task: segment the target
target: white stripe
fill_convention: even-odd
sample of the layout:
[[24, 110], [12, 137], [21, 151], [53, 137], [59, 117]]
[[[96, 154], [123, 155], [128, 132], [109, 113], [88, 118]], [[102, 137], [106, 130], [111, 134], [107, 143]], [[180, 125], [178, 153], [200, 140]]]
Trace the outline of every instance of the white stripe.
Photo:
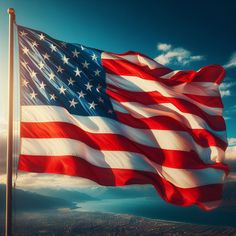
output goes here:
[[158, 130], [140, 129], [134, 128], [116, 121], [112, 119], [104, 117], [94, 116], [89, 117], [72, 115], [65, 109], [61, 107], [53, 106], [22, 106], [22, 122], [51, 122], [60, 121], [70, 123], [75, 125], [87, 132], [94, 133], [106, 133], [119, 134], [126, 137], [134, 142], [142, 144], [147, 146], [169, 150], [173, 150], [188, 151], [194, 150], [198, 152], [200, 157], [203, 161], [207, 163], [211, 163], [211, 160], [220, 160], [224, 159], [224, 154], [223, 150], [217, 147], [202, 148], [193, 140], [192, 136], [187, 133], [183, 131]]
[[126, 60], [133, 63], [143, 66], [147, 66], [151, 69], [161, 68], [165, 68], [165, 67], [157, 62], [146, 57], [141, 55], [136, 54], [124, 55], [115, 55], [111, 53], [102, 52], [102, 56], [101, 54], [102, 59], [119, 60]]
[[[195, 105], [199, 108], [204, 112], [210, 115], [214, 115], [222, 116], [223, 110], [222, 108], [212, 107], [207, 106], [203, 104], [199, 103], [196, 101], [182, 94], [178, 95], [177, 95], [174, 97], [174, 95], [164, 96], [165, 97], [168, 99], [168, 98], [179, 98], [183, 100], [185, 100]], [[119, 88], [116, 88], [110, 87], [109, 90], [115, 92], [115, 93], [119, 93]], [[163, 102], [159, 102], [160, 106], [168, 106], [168, 104], [173, 104], [171, 103]], [[156, 104], [156, 102], [154, 101], [151, 102], [154, 104]], [[149, 106], [152, 105], [151, 103]], [[175, 106], [174, 103], [173, 106]], [[158, 92], [160, 92], [159, 90]], [[185, 113], [187, 113], [186, 111]], [[177, 107], [176, 108], [177, 110]]]
[[22, 155], [58, 156], [71, 155], [79, 157], [96, 166], [106, 168], [130, 169], [135, 170], [146, 171], [158, 174], [176, 186], [183, 188], [189, 188], [211, 184], [222, 183], [224, 176], [224, 171], [212, 168], [201, 169], [199, 170], [178, 169], [162, 166], [152, 162], [142, 155], [134, 153], [117, 151], [106, 151], [96, 150], [79, 141], [75, 140], [58, 138], [59, 139], [32, 139], [22, 138]]
[[[219, 85], [217, 83], [213, 82], [199, 82], [193, 81], [195, 82], [190, 81], [192, 82], [187, 82], [197, 86], [208, 87], [206, 88], [211, 87], [218, 87]], [[180, 72], [180, 70], [176, 70], [174, 71], [173, 71], [162, 76], [159, 78], [166, 79], [170, 79], [179, 72]], [[201, 70], [201, 69], [197, 71], [197, 72]], [[185, 83], [184, 81], [183, 83]]]
[[[150, 92], [156, 91], [158, 92], [163, 96], [167, 98], [177, 98], [185, 100], [194, 104], [203, 111], [211, 115], [222, 115], [223, 109], [221, 108], [214, 107], [210, 107], [201, 103], [198, 102], [188, 97], [182, 93], [177, 92], [173, 89], [171, 89], [160, 83], [156, 83], [158, 87], [152, 87], [152, 91], [147, 91]], [[124, 88], [123, 86], [119, 84], [118, 87], [116, 90], [115, 88], [110, 87], [109, 90], [117, 92], [117, 90], [119, 88], [121, 88], [127, 90], [128, 90], [128, 87]], [[123, 78], [121, 76], [120, 79], [122, 83]], [[200, 83], [197, 83], [198, 88], [200, 85], [201, 87]], [[203, 85], [204, 89], [206, 90], [205, 85]], [[144, 90], [142, 91], [136, 91], [139, 92], [144, 92]], [[115, 84], [112, 84], [112, 85], [117, 87]], [[109, 76], [111, 75], [107, 75], [109, 80]], [[165, 103], [159, 103], [162, 104], [167, 104]], [[112, 76], [113, 78], [113, 75]]]
[[[148, 118], [154, 116], [166, 116], [171, 117], [180, 122], [185, 126], [192, 129], [205, 129], [211, 132], [215, 136], [227, 143], [227, 137], [226, 132], [222, 131], [216, 131], [210, 128], [205, 121], [201, 118], [192, 114], [184, 113], [179, 110], [172, 104], [167, 104], [146, 106], [138, 103], [133, 103], [125, 102], [119, 103], [114, 100], [110, 100], [112, 101], [113, 108], [117, 111], [129, 114], [136, 118]], [[179, 131], [174, 131], [162, 130], [164, 136], [160, 136], [161, 129], [157, 131], [153, 130], [156, 141], [159, 142], [159, 137], [161, 144], [162, 139], [171, 141], [176, 143], [177, 147], [172, 144], [170, 149], [167, 148], [166, 144], [161, 148], [172, 150], [178, 150], [174, 148], [178, 148], [187, 151], [187, 145], [194, 150], [197, 151], [202, 160], [208, 162], [208, 155], [212, 161], [219, 162], [224, 162], [225, 154], [223, 150], [217, 147], [212, 146], [208, 148], [203, 148], [195, 142], [191, 135], [185, 132]], [[170, 135], [175, 134], [175, 138]], [[186, 141], [186, 139], [190, 142], [188, 144]], [[185, 142], [186, 146], [182, 146]]]
[[[113, 104], [117, 111], [123, 112], [124, 113], [128, 113], [128, 111], [124, 108], [121, 107], [120, 103], [128, 103], [139, 104], [139, 106], [155, 108], [156, 107], [162, 111], [170, 111], [170, 109], [172, 109], [180, 114], [185, 116], [192, 115], [192, 113], [187, 111], [183, 112], [176, 106], [174, 104], [165, 102], [166, 103], [162, 103], [156, 104], [154, 101], [153, 104], [147, 105], [142, 105], [141, 103], [129, 102], [121, 102], [114, 100], [116, 99], [111, 99], [114, 104]], [[223, 109], [221, 108], [214, 108], [205, 106], [201, 104], [200, 105], [193, 101], [190, 102], [194, 104], [204, 112], [210, 115], [215, 116], [222, 116]], [[202, 119], [201, 117], [197, 115], [194, 115], [192, 116], [197, 118], [195, 119]], [[109, 90], [113, 91], [113, 88], [109, 88]], [[116, 89], [115, 92], [118, 92]], [[192, 99], [187, 99], [190, 100]], [[155, 111], [158, 112], [160, 111]], [[151, 116], [153, 116], [152, 114]]]
[[129, 102], [117, 102], [116, 100], [112, 99], [111, 99], [114, 110], [127, 114], [131, 114], [133, 117], [138, 118], [148, 118], [156, 116], [165, 116], [170, 117], [174, 119], [183, 124], [183, 126], [193, 129], [205, 129], [209, 131], [213, 134], [221, 139], [226, 142], [227, 141], [226, 136], [226, 132], [224, 131], [216, 131], [211, 128], [202, 118], [196, 115], [189, 113], [185, 113], [181, 111], [172, 104], [171, 103], [167, 103], [159, 105], [148, 105], [150, 106], [139, 104], [141, 103]]
[[177, 70], [173, 71], [162, 76], [159, 78], [165, 79], [169, 79], [180, 71], [181, 70]]
[[[181, 83], [180, 85], [176, 85], [171, 87], [166, 85], [165, 84], [158, 81], [148, 80], [146, 80], [136, 76], [121, 76], [109, 74], [106, 74], [106, 79], [107, 83], [122, 89], [130, 91], [139, 92], [151, 92], [156, 91], [160, 92], [163, 96], [170, 97], [180, 97], [180, 94], [184, 94], [183, 93], [187, 94], [207, 96], [220, 96], [217, 84], [210, 83], [212, 85], [208, 87], [209, 83], [202, 82]], [[183, 96], [187, 101], [187, 97], [183, 95]], [[206, 86], [208, 86], [207, 88], [206, 90]]]

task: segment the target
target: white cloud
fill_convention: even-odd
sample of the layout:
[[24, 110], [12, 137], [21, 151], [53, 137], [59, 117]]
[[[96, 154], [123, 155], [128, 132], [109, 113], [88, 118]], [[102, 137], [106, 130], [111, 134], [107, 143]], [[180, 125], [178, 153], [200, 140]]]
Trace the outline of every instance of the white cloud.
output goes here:
[[236, 67], [236, 52], [234, 52], [229, 61], [227, 61], [229, 62], [224, 65], [225, 68], [229, 68]]
[[[64, 175], [48, 174], [41, 173], [39, 174], [35, 173], [19, 172], [18, 175], [16, 182], [16, 187], [30, 190], [37, 189], [46, 188], [59, 189], [57, 188], [73, 189], [91, 186], [97, 186], [98, 184], [88, 179], [86, 179], [78, 177], [73, 177]], [[0, 175], [0, 184], [5, 183], [6, 175]]]
[[221, 90], [220, 88], [220, 93], [222, 97], [228, 96], [232, 95], [231, 94], [230, 90]]
[[166, 65], [171, 63], [174, 64], [178, 64], [185, 65], [190, 63], [194, 61], [199, 61], [204, 59], [204, 57], [200, 55], [191, 55], [193, 54], [189, 51], [181, 47], [173, 48], [172, 45], [163, 43], [159, 43], [157, 46], [158, 50], [162, 52], [162, 54], [161, 54], [155, 58], [156, 61], [161, 64]]
[[236, 109], [236, 105], [231, 106], [227, 107], [227, 109], [224, 109], [224, 119], [227, 120], [232, 120], [233, 119], [234, 120], [235, 119]]
[[220, 88], [223, 90], [229, 89], [232, 85], [232, 83], [231, 83], [224, 82], [220, 84]]
[[158, 43], [157, 48], [158, 50], [163, 51], [168, 51], [171, 47], [171, 45], [170, 44], [162, 43]]
[[191, 60], [194, 61], [198, 61], [204, 59], [204, 57], [199, 55], [195, 55], [197, 56], [191, 56]]
[[236, 147], [236, 138], [228, 138], [228, 143], [231, 147], [231, 145], [235, 145]]
[[231, 182], [236, 182], [236, 173], [232, 172], [234, 173], [229, 173], [229, 175], [227, 177], [226, 181]]
[[228, 161], [236, 161], [236, 146], [229, 146], [226, 151], [225, 156], [225, 160]]
[[227, 116], [224, 116], [224, 120], [231, 120], [231, 117]]
[[222, 82], [224, 83], [220, 84], [220, 88], [219, 86], [220, 92], [222, 97], [226, 96], [230, 96], [231, 94], [230, 88], [231, 89], [234, 85], [235, 87], [236, 83], [230, 82]]

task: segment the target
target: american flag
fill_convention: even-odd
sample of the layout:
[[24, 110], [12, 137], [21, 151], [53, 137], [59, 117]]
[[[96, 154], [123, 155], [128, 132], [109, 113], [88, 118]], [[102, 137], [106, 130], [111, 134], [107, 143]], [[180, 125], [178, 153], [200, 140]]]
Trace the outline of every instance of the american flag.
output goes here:
[[223, 163], [224, 155], [227, 144], [224, 120], [222, 116], [222, 104], [218, 87], [224, 76], [224, 69], [217, 65], [206, 66], [197, 71], [174, 71], [161, 65], [155, 61], [140, 53], [130, 51], [123, 54], [110, 53], [77, 44], [67, 43], [57, 40], [42, 32], [17, 25], [18, 29], [21, 88], [21, 151], [19, 161], [19, 170], [40, 173], [56, 173], [87, 178], [105, 186], [120, 186], [132, 184], [150, 184], [154, 186], [162, 198], [171, 203], [178, 205], [186, 206], [194, 204], [206, 210], [212, 209], [219, 205], [222, 195], [222, 190], [224, 178], [227, 174], [229, 168]]

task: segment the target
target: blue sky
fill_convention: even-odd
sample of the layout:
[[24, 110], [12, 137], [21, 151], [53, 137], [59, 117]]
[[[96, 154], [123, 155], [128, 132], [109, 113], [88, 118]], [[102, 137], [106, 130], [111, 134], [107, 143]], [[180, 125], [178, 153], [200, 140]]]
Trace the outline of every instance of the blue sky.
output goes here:
[[[1, 73], [0, 98], [0, 121], [4, 122], [6, 115], [7, 58], [8, 36], [8, 21], [7, 8], [12, 7], [16, 10], [16, 19], [18, 24], [43, 31], [53, 37], [64, 41], [84, 44], [84, 45], [113, 52], [120, 53], [130, 50], [141, 52], [173, 69], [196, 69], [209, 64], [219, 64], [225, 66], [226, 72], [225, 80], [221, 88], [225, 110], [225, 116], [230, 147], [228, 156], [230, 160], [236, 160], [236, 45], [236, 2], [227, 0], [223, 1], [172, 1], [168, 0], [138, 1], [133, 0], [117, 1], [102, 0], [98, 1], [86, 0], [71, 1], [37, 0], [9, 0], [0, 2], [0, 69]], [[41, 180], [50, 181], [50, 177], [44, 175]], [[22, 179], [22, 183], [32, 187], [28, 182]], [[64, 183], [68, 183], [68, 178], [64, 177]], [[33, 178], [35, 174], [28, 175]], [[39, 180], [35, 179], [35, 183]]]
[[[198, 1], [158, 1], [154, 0], [144, 1], [129, 0], [125, 1], [118, 1], [100, 0], [99, 2], [90, 0], [67, 1], [43, 0], [39, 1], [15, 0], [0, 2], [0, 16], [1, 20], [0, 31], [1, 38], [0, 47], [1, 54], [0, 59], [1, 82], [0, 91], [0, 120], [6, 120], [7, 108], [6, 100], [7, 70], [8, 26], [8, 19], [7, 8], [12, 7], [16, 10], [16, 19], [18, 24], [44, 31], [53, 37], [69, 42], [80, 43], [92, 47], [112, 52], [121, 53], [129, 50], [138, 51], [145, 54], [174, 69], [196, 69], [209, 64], [217, 64], [224, 65], [226, 69], [226, 75], [225, 80], [221, 87], [225, 109], [224, 113], [226, 121], [228, 137], [231, 145], [236, 144], [236, 76], [236, 13], [236, 3], [230, 0], [222, 1], [206, 2], [202, 0]], [[163, 45], [167, 47], [164, 51]]]
[[[17, 23], [29, 27], [44, 31], [54, 37], [65, 41], [81, 43], [88, 46], [119, 53], [130, 50], [139, 51], [153, 58], [157, 58], [162, 62], [169, 62], [166, 65], [174, 69], [197, 69], [208, 64], [215, 64], [228, 65], [232, 58], [231, 65], [227, 69], [225, 82], [222, 87], [224, 96], [223, 100], [225, 107], [225, 113], [228, 131], [228, 136], [232, 138], [236, 137], [236, 124], [235, 119], [236, 111], [235, 102], [236, 92], [235, 77], [236, 67], [235, 63], [236, 57], [236, 29], [235, 25], [236, 19], [236, 4], [232, 1], [214, 1], [214, 4], [203, 1], [136, 1], [132, 0], [124, 1], [115, 1], [102, 0], [98, 2], [85, 0], [75, 1], [49, 1], [43, 0], [41, 1], [13, 0], [11, 1], [5, 1], [0, 3], [0, 9], [1, 25], [0, 29], [1, 41], [0, 45], [1, 57], [0, 61], [1, 81], [1, 91], [0, 96], [1, 104], [0, 118], [4, 119], [6, 115], [6, 106], [5, 102], [6, 92], [5, 88], [7, 84], [7, 56], [8, 16], [6, 12], [7, 8], [11, 7], [15, 8]], [[171, 46], [169, 52], [158, 49], [158, 44], [166, 44]]]

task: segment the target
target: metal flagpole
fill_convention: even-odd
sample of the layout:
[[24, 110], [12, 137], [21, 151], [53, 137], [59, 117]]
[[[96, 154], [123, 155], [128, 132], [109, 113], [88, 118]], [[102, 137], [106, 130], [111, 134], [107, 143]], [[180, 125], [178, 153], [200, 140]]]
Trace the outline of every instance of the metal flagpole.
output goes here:
[[5, 236], [11, 236], [12, 234], [12, 175], [13, 143], [13, 83], [14, 57], [14, 30], [15, 14], [14, 9], [10, 8], [8, 9], [9, 19], [9, 46], [8, 73], [8, 87], [9, 91], [8, 118], [8, 127], [7, 148], [7, 170], [6, 191], [6, 210], [5, 231]]

